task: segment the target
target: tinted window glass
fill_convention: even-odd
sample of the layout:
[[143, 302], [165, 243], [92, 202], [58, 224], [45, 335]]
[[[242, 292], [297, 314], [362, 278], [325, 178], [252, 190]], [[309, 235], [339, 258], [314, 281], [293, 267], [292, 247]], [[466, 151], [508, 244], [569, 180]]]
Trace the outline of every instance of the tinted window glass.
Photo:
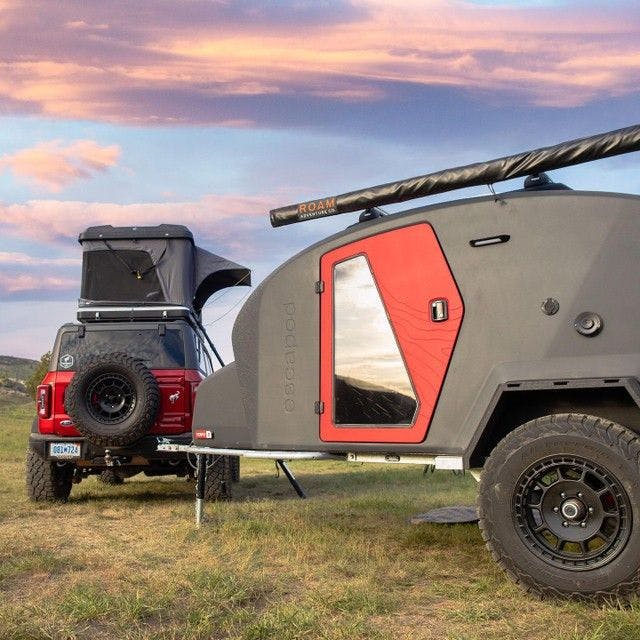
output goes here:
[[88, 300], [116, 301], [161, 302], [165, 300], [150, 254], [145, 251], [135, 250], [110, 250], [106, 249], [102, 251], [90, 251], [85, 253], [83, 257], [83, 273], [81, 297]]
[[206, 375], [210, 375], [213, 371], [212, 362], [204, 342], [198, 334], [195, 335], [199, 369]]
[[395, 337], [367, 260], [364, 256], [358, 256], [338, 264], [334, 268], [334, 414], [335, 424], [359, 424], [368, 425], [411, 424], [417, 408], [416, 397]]
[[76, 332], [66, 332], [62, 335], [57, 369], [75, 371], [79, 360], [92, 355], [119, 352], [123, 352], [135, 358], [142, 360], [147, 367], [154, 369], [162, 369], [185, 368], [185, 359], [182, 332], [178, 329], [167, 329], [164, 335], [160, 335], [157, 328], [152, 329], [92, 331], [87, 329], [83, 338]]

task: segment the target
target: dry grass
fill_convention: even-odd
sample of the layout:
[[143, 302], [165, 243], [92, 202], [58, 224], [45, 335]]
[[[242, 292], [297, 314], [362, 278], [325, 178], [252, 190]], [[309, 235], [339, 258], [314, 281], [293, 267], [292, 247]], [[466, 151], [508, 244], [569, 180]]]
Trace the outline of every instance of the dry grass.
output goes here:
[[25, 498], [23, 462], [31, 408], [10, 408], [0, 419], [0, 639], [70, 638], [179, 639], [237, 638], [246, 640], [438, 638], [463, 639], [497, 639], [616, 640], [640, 638], [640, 606], [600, 608], [568, 603], [540, 602], [523, 594], [499, 572], [483, 546], [476, 526], [408, 525], [410, 515], [436, 506], [474, 501], [475, 484], [470, 477], [441, 473], [424, 476], [418, 468], [351, 466], [335, 463], [292, 463], [311, 499], [299, 500], [283, 478], [276, 478], [271, 463], [245, 463], [236, 502], [208, 506], [209, 522], [199, 531], [193, 527], [192, 485], [177, 479], [133, 479], [119, 487], [103, 486], [93, 478], [73, 488], [71, 501], [65, 505], [34, 505]]

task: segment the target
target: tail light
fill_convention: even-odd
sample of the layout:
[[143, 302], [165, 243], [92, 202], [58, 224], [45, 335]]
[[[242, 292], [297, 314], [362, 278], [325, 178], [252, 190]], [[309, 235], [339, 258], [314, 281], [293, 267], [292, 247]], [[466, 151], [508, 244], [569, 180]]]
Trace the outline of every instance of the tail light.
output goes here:
[[37, 388], [36, 397], [37, 413], [40, 418], [49, 418], [51, 414], [51, 385], [39, 385]]
[[197, 387], [199, 386], [200, 382], [192, 382], [194, 381], [190, 382], [191, 390], [191, 411], [192, 413], [195, 406], [196, 394]]

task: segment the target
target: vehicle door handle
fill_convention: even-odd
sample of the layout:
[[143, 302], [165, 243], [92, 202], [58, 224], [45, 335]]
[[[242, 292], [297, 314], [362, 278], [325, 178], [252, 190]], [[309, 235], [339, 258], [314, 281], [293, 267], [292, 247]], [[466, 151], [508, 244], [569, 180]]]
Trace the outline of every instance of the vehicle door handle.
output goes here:
[[448, 320], [448, 303], [446, 299], [436, 299], [431, 301], [430, 305], [431, 313], [431, 320], [434, 322], [442, 322]]

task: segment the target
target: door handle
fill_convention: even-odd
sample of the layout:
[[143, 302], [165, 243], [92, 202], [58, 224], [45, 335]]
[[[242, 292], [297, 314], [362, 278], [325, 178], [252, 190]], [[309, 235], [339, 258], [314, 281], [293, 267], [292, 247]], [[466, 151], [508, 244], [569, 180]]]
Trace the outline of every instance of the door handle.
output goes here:
[[446, 299], [436, 299], [431, 301], [430, 305], [431, 313], [431, 320], [434, 322], [442, 322], [448, 320], [448, 303]]

